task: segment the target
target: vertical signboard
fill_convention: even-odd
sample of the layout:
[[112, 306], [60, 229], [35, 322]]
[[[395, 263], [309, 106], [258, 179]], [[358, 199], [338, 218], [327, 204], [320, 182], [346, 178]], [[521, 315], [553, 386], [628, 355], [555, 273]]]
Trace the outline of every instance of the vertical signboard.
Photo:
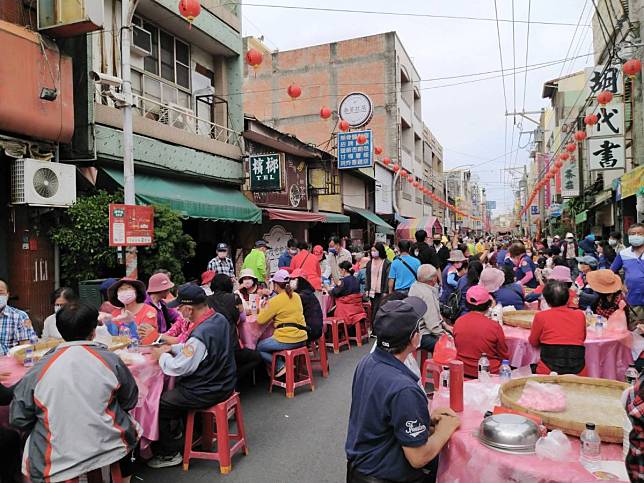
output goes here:
[[147, 246], [153, 244], [154, 234], [154, 208], [150, 206], [146, 206], [119, 204], [109, 204], [109, 246]]
[[338, 151], [337, 164], [339, 169], [344, 169], [367, 168], [373, 166], [372, 147], [372, 141], [371, 130], [364, 130], [337, 134]]
[[282, 155], [275, 153], [270, 154], [249, 155], [249, 165], [250, 183], [251, 191], [281, 191], [283, 188], [283, 159]]

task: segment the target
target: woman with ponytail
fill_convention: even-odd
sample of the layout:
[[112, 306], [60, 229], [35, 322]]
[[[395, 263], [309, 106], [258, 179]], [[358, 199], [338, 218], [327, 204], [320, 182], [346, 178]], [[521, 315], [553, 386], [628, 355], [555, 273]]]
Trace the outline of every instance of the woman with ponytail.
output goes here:
[[338, 266], [338, 270], [340, 279], [335, 287], [329, 291], [330, 295], [336, 298], [354, 294], [361, 294], [359, 280], [354, 275], [354, 270], [352, 264], [347, 261], [343, 261]]
[[[257, 324], [265, 324], [272, 322], [275, 328], [273, 335], [258, 342], [257, 349], [266, 363], [271, 365], [273, 352], [301, 347], [305, 345], [307, 340], [307, 328], [304, 316], [302, 303], [299, 295], [294, 291], [290, 284], [290, 276], [288, 271], [282, 269], [275, 272], [271, 280], [275, 294], [259, 312], [257, 319]], [[283, 359], [278, 358], [275, 377], [282, 377], [286, 371]]]

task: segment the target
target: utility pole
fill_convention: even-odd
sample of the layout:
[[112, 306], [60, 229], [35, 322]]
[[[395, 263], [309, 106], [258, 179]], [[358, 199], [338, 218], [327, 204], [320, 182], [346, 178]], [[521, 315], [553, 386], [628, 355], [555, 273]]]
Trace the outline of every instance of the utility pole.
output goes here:
[[[132, 19], [138, 0], [121, 0], [121, 63], [122, 93], [124, 97], [123, 116], [123, 164], [124, 186], [124, 201], [126, 205], [136, 205], [134, 171], [133, 140], [132, 111], [133, 100], [132, 98], [130, 52], [130, 39], [132, 24]], [[126, 277], [134, 279], [138, 278], [137, 255], [137, 250], [135, 246], [129, 246], [126, 251]]]

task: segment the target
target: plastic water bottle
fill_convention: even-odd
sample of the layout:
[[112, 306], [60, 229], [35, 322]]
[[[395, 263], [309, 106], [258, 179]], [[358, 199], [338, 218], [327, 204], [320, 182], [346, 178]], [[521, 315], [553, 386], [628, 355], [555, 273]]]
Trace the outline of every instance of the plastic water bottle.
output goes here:
[[500, 323], [501, 324], [503, 320], [503, 309], [502, 304], [498, 303], [491, 309], [490, 314], [490, 318]]
[[[129, 328], [125, 325], [121, 325], [119, 328], [119, 336], [122, 337], [130, 339], [130, 341], [132, 340]], [[128, 350], [130, 346], [131, 345], [128, 345]]]
[[630, 364], [625, 374], [625, 382], [628, 384], [633, 385], [637, 381], [639, 377], [639, 373], [636, 368], [634, 364]]
[[30, 346], [25, 349], [25, 353], [24, 362], [23, 360], [24, 367], [33, 367], [34, 363], [33, 348], [34, 347]]
[[478, 362], [478, 382], [486, 382], [489, 380], [490, 372], [490, 364], [486, 353], [482, 353], [481, 357]]
[[440, 388], [439, 392], [441, 392], [445, 394], [449, 394], [450, 371], [449, 366], [443, 366], [443, 369], [440, 375]]
[[499, 372], [500, 380], [501, 384], [505, 383], [511, 380], [512, 376], [512, 373], [510, 365], [508, 360], [503, 360]]
[[605, 326], [604, 317], [597, 315], [595, 321], [595, 329], [596, 335], [601, 338], [604, 334], [604, 330]]
[[580, 451], [580, 462], [590, 472], [597, 470], [599, 468], [599, 464], [601, 460], [601, 440], [598, 434], [595, 430], [595, 423], [586, 423], [586, 428], [582, 433], [580, 437], [581, 442]]
[[593, 318], [594, 315], [592, 310], [591, 307], [587, 307], [585, 310], [585, 317], [587, 326], [590, 325], [591, 325]]

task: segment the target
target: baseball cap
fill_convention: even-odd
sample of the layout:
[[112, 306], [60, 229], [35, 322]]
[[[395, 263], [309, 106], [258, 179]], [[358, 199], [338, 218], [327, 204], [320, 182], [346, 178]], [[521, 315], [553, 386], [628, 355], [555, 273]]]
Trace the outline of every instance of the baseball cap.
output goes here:
[[598, 263], [597, 259], [591, 256], [588, 255], [580, 257], [576, 257], [577, 262], [579, 263], [588, 265], [592, 267], [596, 267]]
[[217, 244], [216, 251], [225, 251], [229, 248], [227, 244], [222, 242]]
[[255, 242], [255, 246], [256, 248], [265, 247], [269, 249], [271, 249], [271, 248], [266, 241], [262, 239]]
[[201, 285], [203, 285], [210, 284], [214, 278], [216, 274], [216, 272], [212, 270], [208, 270], [208, 271], [203, 272], [201, 276]]
[[178, 296], [173, 300], [167, 304], [168, 307], [175, 308], [181, 305], [198, 305], [206, 302], [206, 293], [200, 286], [193, 284], [184, 284], [178, 288]]
[[420, 320], [425, 314], [427, 307], [423, 300], [417, 297], [408, 297], [403, 300], [392, 300], [385, 303], [381, 306], [376, 315], [373, 325], [378, 341], [378, 345], [385, 348], [398, 347], [408, 342], [411, 336], [418, 326]]
[[291, 277], [288, 271], [283, 269], [279, 269], [281, 270], [276, 271], [273, 276], [272, 275], [271, 281], [280, 283], [284, 283], [289, 282]]
[[479, 285], [475, 285], [468, 289], [466, 293], [466, 301], [473, 305], [481, 305], [493, 299], [490, 294], [483, 286]]

